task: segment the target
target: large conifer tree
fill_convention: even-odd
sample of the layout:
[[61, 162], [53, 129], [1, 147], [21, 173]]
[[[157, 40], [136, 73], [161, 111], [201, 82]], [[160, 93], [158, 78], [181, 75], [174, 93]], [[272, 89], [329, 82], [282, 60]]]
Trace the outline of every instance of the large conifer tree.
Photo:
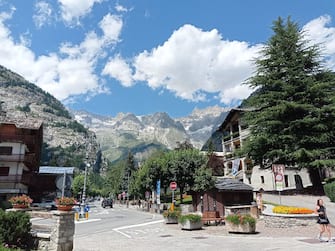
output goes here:
[[[246, 105], [254, 110], [245, 114], [245, 118], [251, 127], [251, 134], [246, 149], [249, 155], [254, 159], [256, 163], [266, 168], [276, 163], [284, 164], [289, 167], [308, 168], [311, 172], [322, 167], [335, 167], [335, 129], [334, 125], [335, 117], [334, 92], [335, 81], [334, 74], [323, 69], [320, 55], [319, 46], [309, 46], [308, 41], [304, 40], [303, 33], [299, 30], [299, 26], [288, 18], [286, 22], [280, 18], [273, 23], [274, 34], [269, 40], [263, 49], [260, 58], [256, 60], [257, 70], [255, 75], [247, 83], [257, 90], [247, 99]], [[311, 177], [314, 183], [319, 182]]]

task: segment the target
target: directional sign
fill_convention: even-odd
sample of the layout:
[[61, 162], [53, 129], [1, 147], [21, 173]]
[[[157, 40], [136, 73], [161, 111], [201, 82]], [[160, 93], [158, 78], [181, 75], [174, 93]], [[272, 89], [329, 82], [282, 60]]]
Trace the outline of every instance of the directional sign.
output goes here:
[[175, 182], [171, 182], [170, 185], [170, 190], [174, 191], [175, 190], [177, 189], [177, 183]]

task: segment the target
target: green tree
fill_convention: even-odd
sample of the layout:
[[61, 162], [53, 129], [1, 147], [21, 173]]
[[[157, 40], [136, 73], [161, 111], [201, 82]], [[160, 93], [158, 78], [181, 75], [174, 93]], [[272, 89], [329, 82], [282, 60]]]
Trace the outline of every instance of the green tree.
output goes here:
[[[74, 195], [75, 196], [76, 196], [83, 193], [84, 181], [85, 178], [83, 174], [78, 174], [80, 175], [75, 176], [72, 183], [72, 191]], [[88, 178], [87, 177], [86, 184], [86, 195], [88, 195], [90, 191], [90, 183]]]
[[106, 176], [105, 181], [104, 190], [103, 188], [104, 194], [117, 194], [121, 193], [122, 184], [122, 180], [124, 176], [125, 162], [123, 161], [119, 161], [119, 162], [112, 164], [109, 165]]
[[212, 171], [209, 167], [203, 166], [201, 167], [196, 169], [194, 177], [194, 183], [193, 190], [198, 192], [203, 191], [209, 190], [214, 187], [215, 183], [215, 179], [213, 175], [212, 176]]
[[131, 180], [133, 180], [132, 176], [133, 176], [137, 169], [134, 158], [133, 154], [130, 151], [125, 162], [125, 166], [123, 172], [122, 182], [121, 187], [122, 191], [127, 191], [129, 195], [129, 189]]
[[[183, 194], [186, 189], [192, 189], [195, 181], [195, 174], [197, 169], [206, 166], [208, 160], [207, 156], [203, 154], [199, 151], [195, 149], [186, 149], [184, 150], [175, 150], [167, 153], [166, 157], [167, 159], [166, 161], [167, 169], [170, 173], [170, 177], [177, 182], [180, 194]], [[181, 198], [181, 204], [182, 202], [182, 196]]]
[[286, 23], [281, 17], [273, 23], [274, 34], [265, 45], [260, 58], [256, 60], [257, 69], [256, 75], [249, 80], [247, 84], [257, 89], [246, 101], [243, 105], [253, 109], [253, 111], [245, 113], [244, 118], [251, 127], [251, 135], [245, 149], [255, 162], [265, 168], [275, 163], [284, 164], [289, 167], [308, 168], [311, 172], [314, 168], [334, 166], [335, 162], [334, 155], [335, 151], [334, 124], [335, 119], [334, 92], [334, 75], [321, 68], [319, 47], [315, 45], [310, 46], [299, 29], [298, 24], [293, 22], [287, 17]]
[[143, 164], [134, 175], [135, 177], [134, 182], [132, 186], [131, 193], [135, 193], [141, 197], [147, 190], [156, 190], [156, 185], [158, 180], [161, 180], [161, 187], [165, 190], [165, 194], [170, 182], [171, 178], [166, 168], [166, 163], [165, 152], [157, 151], [150, 156]]
[[161, 179], [161, 186], [164, 190], [165, 195], [167, 193], [167, 189], [171, 181], [176, 181], [181, 195], [187, 190], [204, 190], [213, 186], [214, 178], [213, 180], [211, 169], [205, 168], [209, 158], [196, 149], [179, 149], [167, 152], [157, 152], [144, 162], [136, 173], [132, 189], [142, 195], [148, 190], [155, 190], [157, 181]]

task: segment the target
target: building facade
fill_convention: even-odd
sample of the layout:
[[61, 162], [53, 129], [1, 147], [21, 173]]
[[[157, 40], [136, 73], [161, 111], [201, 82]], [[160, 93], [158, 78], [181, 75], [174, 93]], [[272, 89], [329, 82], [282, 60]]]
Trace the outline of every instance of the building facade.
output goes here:
[[[250, 133], [248, 126], [244, 124], [241, 115], [245, 110], [236, 108], [230, 111], [221, 125], [218, 130], [221, 132], [222, 138], [222, 152], [216, 152], [217, 157], [223, 159], [224, 176], [229, 177], [233, 177], [243, 182], [252, 186], [255, 192], [261, 189], [265, 191], [272, 191], [276, 189], [275, 175], [271, 168], [267, 169], [263, 169], [258, 166], [254, 166], [251, 160], [246, 157], [238, 158], [240, 157], [234, 157], [234, 152], [242, 148], [245, 141], [248, 137]], [[286, 167], [283, 176], [283, 190], [298, 189], [302, 189], [312, 185], [311, 179], [307, 169], [290, 168]]]
[[34, 178], [38, 171], [41, 155], [41, 150], [43, 138], [43, 126], [41, 121], [26, 119], [9, 120], [4, 117], [0, 117], [0, 199], [5, 200], [12, 195], [19, 194], [29, 194], [29, 186], [34, 182]]

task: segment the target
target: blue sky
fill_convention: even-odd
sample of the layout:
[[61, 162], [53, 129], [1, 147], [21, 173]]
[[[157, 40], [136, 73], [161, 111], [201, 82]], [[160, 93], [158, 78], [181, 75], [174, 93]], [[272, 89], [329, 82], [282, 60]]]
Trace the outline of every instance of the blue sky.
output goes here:
[[298, 23], [311, 43], [321, 43], [326, 68], [335, 70], [335, 0], [283, 0], [279, 1], [261, 0], [236, 0], [232, 1], [218, 0], [120, 0], [116, 1], [96, 0], [0, 0], [0, 64], [16, 72], [62, 101], [67, 107], [77, 110], [85, 110], [97, 114], [114, 116], [121, 112], [125, 113], [129, 112], [139, 115], [166, 112], [173, 117], [180, 117], [190, 114], [193, 109], [216, 105], [223, 106], [236, 106], [240, 100], [247, 97], [253, 91], [247, 86], [242, 84], [255, 70], [253, 60], [273, 33], [271, 29], [272, 22], [280, 16], [284, 18], [291, 16], [292, 20]]

